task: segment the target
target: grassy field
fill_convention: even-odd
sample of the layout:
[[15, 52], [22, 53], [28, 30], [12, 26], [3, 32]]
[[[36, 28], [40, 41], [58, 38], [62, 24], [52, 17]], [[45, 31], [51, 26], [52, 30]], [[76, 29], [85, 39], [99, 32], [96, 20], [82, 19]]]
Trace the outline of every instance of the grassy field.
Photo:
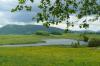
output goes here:
[[1, 35], [0, 38], [0, 44], [28, 44], [33, 43], [42, 42], [40, 38], [38, 36], [34, 35], [35, 36], [31, 35]]
[[[56, 38], [64, 38], [77, 39], [81, 40], [83, 38], [79, 36], [81, 35], [79, 34], [73, 34], [67, 33], [69, 34], [57, 35], [44, 36], [34, 35], [35, 34], [31, 35], [0, 35], [0, 44], [30, 44], [34, 43], [43, 42], [42, 39]], [[95, 37], [96, 38], [100, 38], [100, 35], [92, 34], [93, 35], [89, 34], [87, 35], [91, 38]]]
[[[42, 46], [40, 47], [0, 47], [0, 66], [100, 66], [100, 49], [94, 48], [86, 48], [88, 47], [80, 48], [68, 48], [68, 46]], [[32, 34], [34, 35], [1, 35], [0, 38], [0, 44], [28, 44], [40, 42], [43, 42], [42, 39], [57, 38], [59, 39], [60, 38], [78, 39], [80, 40], [83, 38], [79, 36], [81, 35], [79, 34], [71, 34], [67, 33], [69, 34], [57, 35], [44, 36], [36, 35]], [[100, 40], [100, 35], [92, 34], [88, 34], [86, 35], [90, 38], [99, 38]]]
[[43, 47], [24, 47], [20, 48], [22, 47], [16, 48], [5, 48], [1, 47], [0, 50], [0, 66], [100, 66], [100, 49], [90, 48], [68, 48], [61, 46], [54, 46], [50, 47], [47, 46]]

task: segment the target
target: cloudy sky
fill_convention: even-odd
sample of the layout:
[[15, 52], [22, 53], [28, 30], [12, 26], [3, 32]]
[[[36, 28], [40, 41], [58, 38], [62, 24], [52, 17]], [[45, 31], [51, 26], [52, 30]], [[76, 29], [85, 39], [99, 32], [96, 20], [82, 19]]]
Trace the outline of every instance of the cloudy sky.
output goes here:
[[[18, 3], [18, 1], [16, 0], [0, 0], [0, 26], [3, 26], [9, 24], [20, 24], [18, 25], [32, 24], [35, 22], [33, 21], [32, 20], [32, 16], [35, 15], [36, 15], [36, 14], [39, 10], [37, 7], [38, 3], [39, 5], [40, 0], [35, 0], [34, 4], [33, 5], [33, 11], [31, 12], [22, 11], [14, 13], [12, 13], [10, 12], [12, 8], [14, 8]], [[100, 18], [94, 22], [89, 22], [90, 26], [89, 30], [94, 30], [95, 31], [100, 30]], [[74, 21], [78, 21], [78, 23], [76, 23], [74, 28], [71, 27], [70, 29], [74, 30], [78, 29], [76, 30], [85, 30], [83, 29], [79, 29], [79, 26], [78, 25], [86, 18], [84, 17], [80, 20], [79, 20], [74, 16], [69, 16], [71, 17], [70, 20], [71, 21], [76, 22]], [[57, 25], [53, 25], [54, 27], [58, 27], [63, 29], [67, 28], [66, 27], [65, 23], [64, 23]], [[88, 16], [88, 20], [89, 19], [93, 18], [93, 16]], [[35, 24], [37, 24], [36, 22]]]
[[32, 16], [35, 15], [38, 10], [38, 8], [36, 7], [39, 2], [38, 1], [40, 0], [36, 0], [34, 4], [33, 5], [34, 10], [31, 12], [22, 11], [13, 13], [10, 12], [12, 8], [14, 8], [18, 3], [18, 1], [16, 0], [0, 0], [0, 26], [8, 24], [12, 24], [10, 23], [14, 24], [12, 23], [17, 24], [15, 23], [19, 24], [17, 23], [21, 24], [25, 23], [29, 23], [34, 22], [32, 20]]

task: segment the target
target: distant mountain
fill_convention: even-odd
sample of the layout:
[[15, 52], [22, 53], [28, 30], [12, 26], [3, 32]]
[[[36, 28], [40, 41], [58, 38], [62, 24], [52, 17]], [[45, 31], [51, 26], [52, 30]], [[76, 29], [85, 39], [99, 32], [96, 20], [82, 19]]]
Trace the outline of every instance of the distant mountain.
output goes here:
[[37, 31], [42, 30], [50, 32], [53, 31], [64, 31], [64, 30], [59, 28], [53, 27], [47, 28], [41, 25], [7, 25], [1, 28], [0, 29], [0, 34], [32, 34]]

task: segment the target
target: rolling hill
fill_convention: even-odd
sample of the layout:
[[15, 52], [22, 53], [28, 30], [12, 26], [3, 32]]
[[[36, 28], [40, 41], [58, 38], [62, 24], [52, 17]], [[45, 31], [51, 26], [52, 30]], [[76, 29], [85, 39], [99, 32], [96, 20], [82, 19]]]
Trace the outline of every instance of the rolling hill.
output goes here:
[[41, 25], [7, 25], [1, 28], [0, 29], [0, 34], [31, 34], [36, 32], [37, 31], [41, 30], [50, 32], [55, 31], [63, 31], [63, 29], [53, 27], [47, 28]]

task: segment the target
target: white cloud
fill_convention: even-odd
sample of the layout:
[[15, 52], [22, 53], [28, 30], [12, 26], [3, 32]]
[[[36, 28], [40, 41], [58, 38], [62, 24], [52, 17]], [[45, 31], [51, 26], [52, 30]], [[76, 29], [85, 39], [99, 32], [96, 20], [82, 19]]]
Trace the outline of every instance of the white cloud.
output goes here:
[[2, 27], [8, 24], [12, 24], [23, 25], [29, 24], [33, 24], [33, 22], [27, 22], [25, 23], [26, 22], [21, 22], [13, 21], [9, 18], [6, 17], [10, 15], [6, 15], [6, 12], [2, 13], [4, 12], [0, 12], [0, 27]]

